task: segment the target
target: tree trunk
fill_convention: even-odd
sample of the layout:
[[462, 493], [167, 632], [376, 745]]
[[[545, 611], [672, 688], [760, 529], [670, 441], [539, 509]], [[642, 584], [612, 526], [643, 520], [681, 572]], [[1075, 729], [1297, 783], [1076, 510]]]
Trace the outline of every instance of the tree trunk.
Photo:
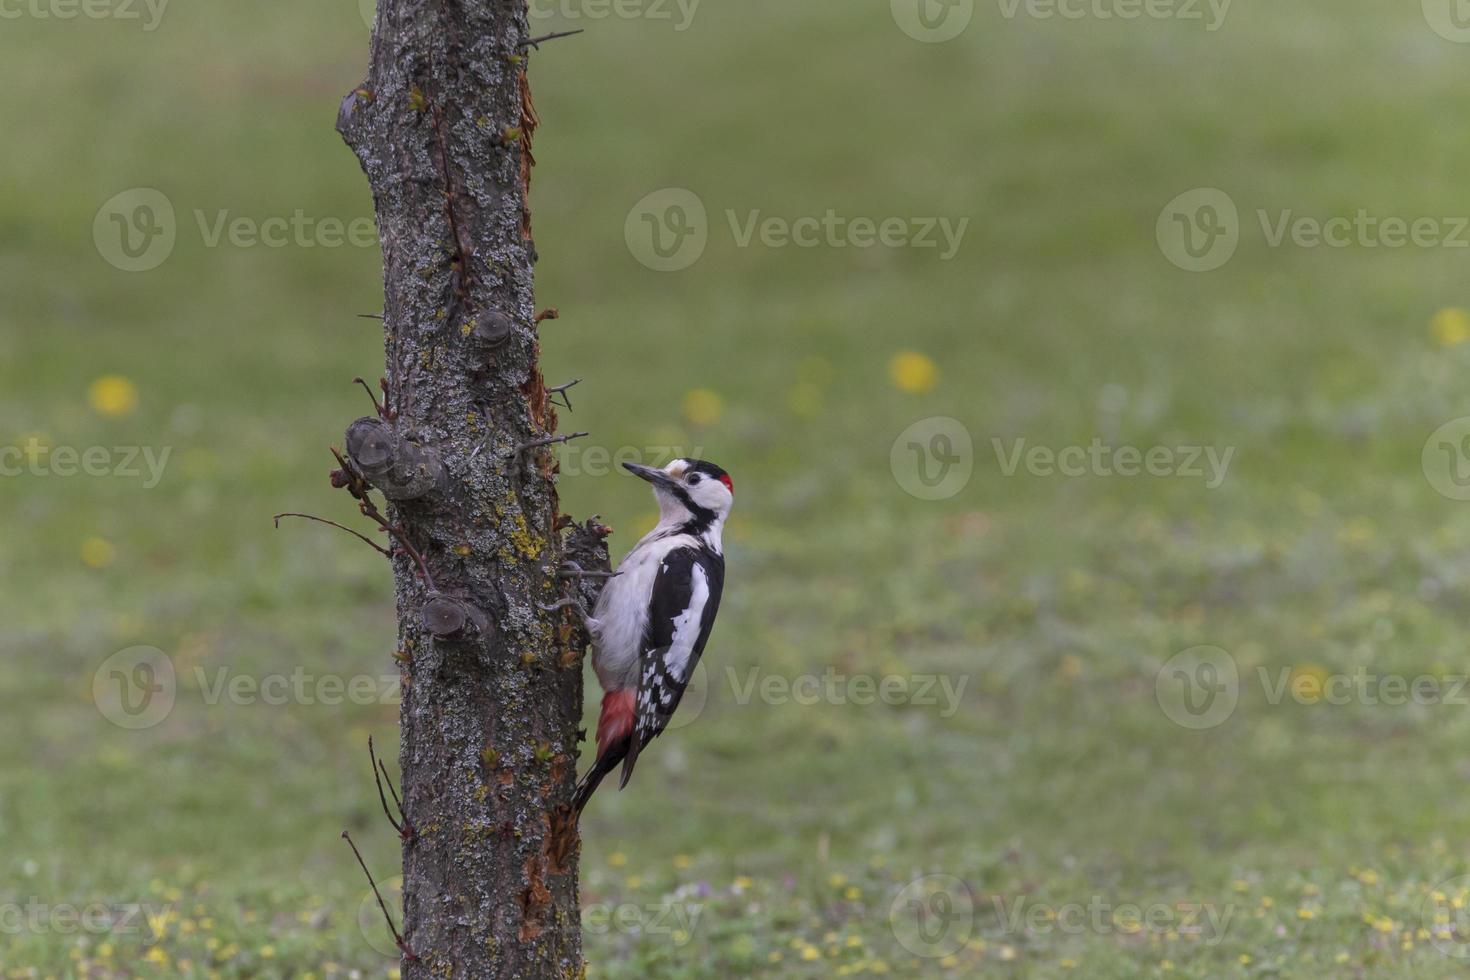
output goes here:
[[528, 24], [525, 0], [380, 0], [367, 80], [343, 101], [337, 128], [359, 159], [373, 191], [384, 262], [387, 371], [382, 409], [349, 428], [343, 469], [333, 476], [376, 514], [367, 486], [386, 496], [398, 619], [398, 658], [404, 677], [401, 723], [404, 913], [402, 974], [405, 980], [573, 977], [583, 974], [577, 892], [578, 833], [566, 805], [574, 785], [581, 713], [583, 636], [568, 612], [545, 610], [570, 593], [594, 600], [594, 580], [564, 578], [562, 562], [573, 557], [584, 569], [607, 568], [603, 528], [571, 525], [559, 516], [550, 439], [557, 422], [538, 365], [538, 327], [532, 286], [535, 255], [527, 203], [536, 120], [526, 79]]

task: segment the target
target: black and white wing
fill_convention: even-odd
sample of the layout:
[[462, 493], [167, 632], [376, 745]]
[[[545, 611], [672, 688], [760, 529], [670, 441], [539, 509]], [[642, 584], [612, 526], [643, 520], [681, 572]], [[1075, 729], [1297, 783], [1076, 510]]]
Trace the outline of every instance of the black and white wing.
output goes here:
[[724, 558], [715, 552], [694, 548], [678, 548], [664, 557], [655, 578], [649, 619], [644, 634], [640, 664], [636, 728], [623, 766], [621, 783], [626, 786], [641, 748], [664, 731], [675, 711], [704, 650], [720, 604], [724, 577]]

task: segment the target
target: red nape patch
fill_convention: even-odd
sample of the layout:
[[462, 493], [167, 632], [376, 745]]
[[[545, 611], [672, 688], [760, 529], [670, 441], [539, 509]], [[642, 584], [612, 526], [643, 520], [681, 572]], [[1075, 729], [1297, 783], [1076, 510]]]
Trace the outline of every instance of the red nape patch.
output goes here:
[[728, 474], [723, 474], [718, 479], [725, 485], [732, 495], [734, 493], [732, 481]]
[[636, 702], [636, 691], [630, 688], [621, 691], [609, 692], [604, 695], [597, 731], [598, 754], [599, 758], [607, 752], [609, 746], [630, 735], [634, 727]]

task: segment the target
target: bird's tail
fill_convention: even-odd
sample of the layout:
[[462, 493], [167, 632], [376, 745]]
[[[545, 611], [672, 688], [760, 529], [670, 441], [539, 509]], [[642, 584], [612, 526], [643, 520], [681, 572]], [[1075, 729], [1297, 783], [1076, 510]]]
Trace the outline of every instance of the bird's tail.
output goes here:
[[573, 803], [574, 813], [580, 814], [606, 775], [616, 768], [626, 753], [626, 742], [609, 753], [599, 756], [595, 763], [578, 784]]
[[573, 804], [576, 813], [580, 813], [605, 776], [627, 757], [633, 739], [636, 707], [636, 693], [632, 688], [608, 692], [604, 696], [597, 731], [598, 754], [597, 760], [578, 785]]

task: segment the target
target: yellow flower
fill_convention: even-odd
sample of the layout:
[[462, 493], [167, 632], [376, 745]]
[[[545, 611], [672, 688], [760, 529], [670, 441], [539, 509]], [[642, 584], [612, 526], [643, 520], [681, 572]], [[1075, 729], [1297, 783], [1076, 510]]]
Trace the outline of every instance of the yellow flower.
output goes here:
[[1312, 908], [1302, 907], [1297, 909], [1297, 918], [1304, 920], [1310, 920], [1315, 918], [1316, 913]]
[[627, 864], [627, 858], [625, 854], [621, 852], [612, 852], [608, 858], [608, 865], [614, 868], [621, 868]]
[[743, 875], [738, 875], [734, 880], [734, 885], [736, 889], [743, 891], [753, 887], [754, 881], [751, 877]]
[[264, 945], [259, 950], [259, 954], [262, 958], [267, 959], [274, 958], [276, 951], [274, 947], [270, 945]]
[[636, 876], [631, 876], [626, 879], [626, 887], [631, 890], [636, 890], [642, 887], [642, 877], [634, 875]]
[[126, 378], [118, 375], [108, 375], [96, 379], [89, 388], [88, 399], [93, 410], [106, 417], [120, 417], [132, 414], [136, 410], [138, 402], [138, 391], [133, 382]]
[[692, 857], [681, 854], [674, 857], [674, 863], [675, 867], [682, 870], [690, 868], [694, 864]]
[[828, 883], [831, 888], [840, 888], [846, 884], [847, 880], [845, 875], [839, 873], [835, 873], [829, 876]]
[[106, 540], [98, 537], [89, 537], [83, 541], [81, 548], [81, 558], [84, 564], [93, 569], [102, 569], [108, 567], [115, 561], [116, 553], [114, 546]]
[[851, 901], [855, 901], [861, 897], [861, 890], [856, 886], [848, 886], [844, 892], [844, 899]]
[[717, 393], [708, 389], [695, 389], [686, 393], [683, 402], [683, 415], [690, 424], [707, 427], [717, 424], [723, 415], [724, 407], [722, 397]]
[[891, 360], [889, 366], [890, 377], [894, 385], [901, 390], [909, 393], [920, 394], [933, 389], [938, 382], [938, 369], [933, 360], [923, 354], [910, 351], [897, 353]]
[[807, 945], [802, 948], [801, 957], [804, 961], [814, 961], [820, 959], [821, 955], [820, 950], [816, 947], [811, 945]]
[[1436, 313], [1430, 321], [1430, 332], [1435, 342], [1442, 347], [1454, 347], [1470, 339], [1470, 313], [1461, 308], [1445, 308]]

